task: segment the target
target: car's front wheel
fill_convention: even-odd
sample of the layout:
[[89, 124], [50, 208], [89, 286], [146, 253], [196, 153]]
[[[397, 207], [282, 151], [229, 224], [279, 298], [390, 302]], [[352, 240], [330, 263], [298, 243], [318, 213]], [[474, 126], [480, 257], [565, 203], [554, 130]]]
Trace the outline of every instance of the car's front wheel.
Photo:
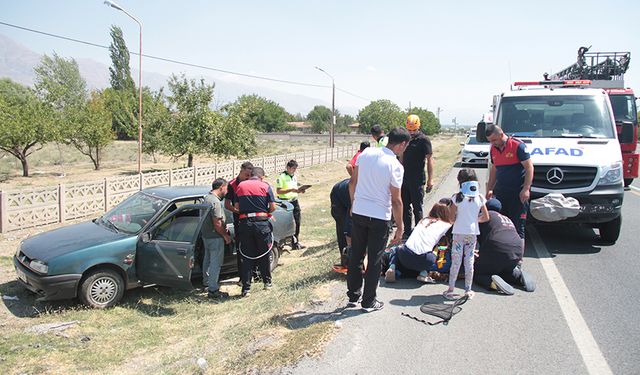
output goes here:
[[93, 308], [108, 308], [113, 306], [121, 300], [124, 294], [124, 280], [116, 271], [108, 269], [97, 269], [87, 274], [83, 279], [80, 286], [79, 297], [82, 303]]

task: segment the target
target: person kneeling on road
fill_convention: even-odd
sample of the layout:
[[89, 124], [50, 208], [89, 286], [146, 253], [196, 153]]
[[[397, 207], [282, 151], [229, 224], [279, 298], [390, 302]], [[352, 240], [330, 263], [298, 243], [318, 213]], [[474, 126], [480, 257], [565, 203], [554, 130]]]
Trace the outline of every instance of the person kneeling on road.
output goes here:
[[272, 225], [269, 219], [275, 208], [275, 198], [270, 185], [263, 181], [264, 177], [264, 169], [255, 166], [252, 171], [252, 177], [238, 184], [236, 192], [237, 200], [234, 205], [239, 214], [239, 227], [240, 251], [243, 258], [241, 265], [242, 297], [247, 297], [251, 288], [252, 270], [256, 262], [266, 290], [272, 287], [272, 283], [269, 256], [273, 244]]
[[428, 277], [428, 272], [434, 267], [436, 260], [436, 256], [433, 251], [434, 248], [451, 227], [454, 221], [454, 213], [451, 208], [452, 202], [450, 198], [443, 198], [431, 208], [428, 217], [422, 219], [418, 223], [405, 244], [397, 247], [391, 256], [389, 267], [385, 273], [385, 282], [395, 282], [398, 275], [398, 269], [405, 269], [420, 272], [416, 279], [422, 282], [434, 282]]
[[489, 221], [480, 224], [479, 246], [479, 257], [475, 263], [474, 281], [489, 290], [496, 290], [504, 294], [513, 295], [514, 291], [512, 285], [522, 286], [527, 292], [534, 292], [536, 285], [531, 275], [521, 269], [521, 263], [524, 251], [524, 241], [519, 235], [512, 221], [507, 217], [499, 213], [502, 207], [500, 201], [494, 198], [488, 200], [486, 204], [489, 211]]

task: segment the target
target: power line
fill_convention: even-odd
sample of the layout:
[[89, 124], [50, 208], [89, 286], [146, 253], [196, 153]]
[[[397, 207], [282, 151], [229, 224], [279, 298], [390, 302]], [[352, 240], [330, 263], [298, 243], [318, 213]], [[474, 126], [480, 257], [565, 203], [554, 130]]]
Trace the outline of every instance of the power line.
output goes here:
[[[329, 88], [332, 86], [326, 85], [314, 84], [310, 83], [279, 79], [242, 73], [196, 64], [186, 62], [173, 59], [150, 55], [142, 54], [143, 57], [161, 61], [203, 69], [218, 72], [234, 75], [280, 83], [319, 88]], [[104, 49], [108, 49], [110, 47], [99, 44], [78, 39], [64, 36], [43, 31], [25, 27], [0, 21], [0, 24], [3, 25], [51, 37]], [[367, 101], [372, 101], [369, 99], [340, 88], [336, 87], [337, 90], [354, 97]], [[130, 54], [139, 55], [139, 52], [130, 52]]]

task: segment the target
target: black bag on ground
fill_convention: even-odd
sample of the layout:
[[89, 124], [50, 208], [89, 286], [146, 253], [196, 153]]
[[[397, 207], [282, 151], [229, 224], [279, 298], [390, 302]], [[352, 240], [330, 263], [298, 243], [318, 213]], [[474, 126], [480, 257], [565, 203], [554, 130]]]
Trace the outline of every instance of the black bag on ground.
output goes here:
[[406, 313], [401, 313], [402, 315], [431, 326], [440, 324], [447, 325], [454, 315], [458, 313], [462, 310], [461, 305], [468, 301], [468, 296], [463, 296], [452, 304], [448, 304], [428, 302], [423, 304], [420, 308], [421, 312], [440, 318], [442, 320], [435, 322], [429, 322]]

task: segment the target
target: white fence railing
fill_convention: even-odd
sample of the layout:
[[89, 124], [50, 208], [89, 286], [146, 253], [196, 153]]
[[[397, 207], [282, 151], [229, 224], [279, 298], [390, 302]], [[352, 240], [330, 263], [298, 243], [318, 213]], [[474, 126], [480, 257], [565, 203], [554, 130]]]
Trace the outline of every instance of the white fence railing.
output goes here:
[[101, 181], [97, 181], [28, 189], [22, 189], [18, 191], [0, 191], [0, 233], [55, 223], [62, 223], [68, 220], [81, 218], [103, 212], [115, 206], [134, 193], [148, 187], [161, 186], [175, 186], [206, 185], [211, 183], [213, 179], [220, 177], [230, 180], [238, 173], [242, 163], [248, 159], [253, 165], [263, 167], [266, 173], [275, 173], [284, 169], [288, 160], [295, 159], [301, 168], [326, 163], [343, 158], [351, 157], [357, 150], [358, 145], [348, 145], [343, 147], [320, 149], [240, 160], [230, 160], [214, 164], [156, 172], [142, 173], [138, 175], [106, 178]]

